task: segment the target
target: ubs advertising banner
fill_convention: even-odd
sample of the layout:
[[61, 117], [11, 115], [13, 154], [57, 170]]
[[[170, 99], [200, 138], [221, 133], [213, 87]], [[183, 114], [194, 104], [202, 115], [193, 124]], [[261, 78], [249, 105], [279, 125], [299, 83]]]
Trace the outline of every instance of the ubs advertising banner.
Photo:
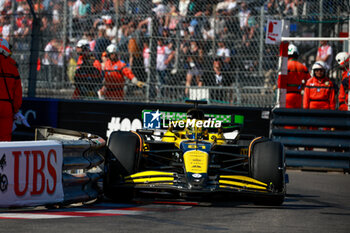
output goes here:
[[0, 207], [19, 206], [32, 206], [50, 203], [57, 203], [63, 201], [64, 196], [62, 184], [62, 165], [63, 161], [62, 146], [58, 141], [22, 141], [20, 142], [0, 142]]

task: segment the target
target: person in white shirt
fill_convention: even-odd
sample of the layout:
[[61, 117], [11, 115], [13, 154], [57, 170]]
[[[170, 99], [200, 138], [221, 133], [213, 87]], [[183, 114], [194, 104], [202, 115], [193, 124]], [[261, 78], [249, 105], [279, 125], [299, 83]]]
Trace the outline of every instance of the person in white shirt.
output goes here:
[[178, 7], [179, 11], [179, 13], [181, 16], [185, 16], [187, 15], [188, 7], [188, 6], [190, 2], [190, 0], [180, 0], [179, 3]]
[[166, 80], [168, 73], [168, 67], [169, 67], [172, 60], [174, 59], [175, 53], [171, 47], [172, 47], [172, 43], [170, 43], [166, 45], [163, 43], [163, 39], [158, 39], [157, 44], [157, 52], [156, 67], [158, 79], [158, 85], [160, 85], [160, 88], [157, 89], [159, 90], [158, 95], [163, 95], [161, 88], [161, 85], [162, 86], [166, 84]]
[[167, 7], [162, 3], [162, 0], [152, 0], [152, 3], [157, 5], [155, 6], [157, 7], [155, 7], [151, 10], [154, 11], [158, 17], [164, 16], [165, 15], [169, 12]]
[[217, 11], [220, 10], [225, 10], [230, 11], [236, 8], [237, 6], [237, 1], [235, 0], [224, 0], [226, 1], [219, 2], [217, 5], [216, 9]]
[[58, 77], [58, 72], [59, 52], [59, 41], [55, 38], [54, 38], [46, 45], [44, 50], [45, 52], [44, 56], [42, 60], [43, 75], [43, 79], [48, 79], [46, 80], [49, 84], [53, 84], [53, 81], [59, 81], [57, 80], [53, 80]]
[[316, 61], [322, 61], [326, 63], [326, 67], [329, 71], [332, 66], [333, 56], [333, 52], [332, 48], [328, 43], [328, 41], [320, 41], [320, 46], [318, 49], [316, 57]]
[[230, 66], [231, 59], [231, 55], [230, 51], [226, 46], [224, 41], [219, 41], [218, 44], [218, 48], [216, 54], [217, 57], [221, 58], [221, 59], [223, 63], [222, 65], [225, 70], [229, 70]]

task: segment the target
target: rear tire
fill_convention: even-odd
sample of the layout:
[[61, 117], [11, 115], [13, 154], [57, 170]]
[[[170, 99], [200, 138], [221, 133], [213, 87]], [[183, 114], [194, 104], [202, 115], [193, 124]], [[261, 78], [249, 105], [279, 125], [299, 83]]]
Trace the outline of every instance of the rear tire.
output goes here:
[[283, 145], [279, 142], [275, 142], [267, 139], [259, 139], [255, 141], [251, 147], [250, 162], [249, 160], [250, 167], [249, 172], [251, 177], [272, 186], [275, 193], [272, 195], [258, 197], [255, 201], [256, 204], [271, 205], [280, 205], [283, 203], [285, 196], [285, 162]]
[[138, 159], [140, 154], [140, 150], [141, 144], [139, 137], [135, 134], [131, 132], [115, 131], [110, 136], [108, 141], [107, 146], [104, 171], [104, 193], [106, 197], [114, 200], [123, 201], [128, 201], [132, 200], [134, 191], [132, 187], [115, 187], [123, 181], [124, 177], [135, 173]]

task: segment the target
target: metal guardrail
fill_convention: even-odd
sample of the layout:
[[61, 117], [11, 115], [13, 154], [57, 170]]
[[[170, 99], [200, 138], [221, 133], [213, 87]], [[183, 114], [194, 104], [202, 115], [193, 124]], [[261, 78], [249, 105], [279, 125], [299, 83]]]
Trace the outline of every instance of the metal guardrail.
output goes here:
[[[287, 167], [308, 167], [338, 169], [350, 170], [350, 112], [344, 111], [322, 110], [290, 109], [282, 108], [277, 108], [272, 111], [273, 115], [271, 122], [270, 135], [273, 140], [281, 142], [285, 146], [286, 160]], [[286, 128], [286, 126], [294, 126], [295, 129]]]
[[99, 167], [104, 161], [103, 151], [106, 144], [105, 140], [98, 136], [76, 131], [46, 127], [41, 128], [36, 128], [35, 140], [56, 140], [61, 141], [63, 148], [63, 162], [62, 173], [64, 197], [64, 204], [87, 201], [95, 199], [102, 193], [102, 189], [99, 187], [98, 182], [103, 176], [103, 170]]

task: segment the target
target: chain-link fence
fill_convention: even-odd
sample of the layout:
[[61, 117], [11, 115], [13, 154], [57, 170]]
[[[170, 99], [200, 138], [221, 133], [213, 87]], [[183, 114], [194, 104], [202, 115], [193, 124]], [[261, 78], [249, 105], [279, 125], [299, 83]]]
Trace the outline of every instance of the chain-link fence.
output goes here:
[[[265, 44], [266, 19], [288, 19], [290, 23], [290, 36], [295, 37], [331, 37], [348, 36], [349, 26], [349, 1], [341, 0], [248, 0], [244, 1], [226, 0], [72, 0], [52, 0], [14, 1], [6, 0], [0, 7], [1, 13], [1, 34], [10, 41], [13, 47], [13, 56], [19, 65], [25, 96], [31, 96], [55, 98], [96, 99], [175, 103], [183, 102], [185, 98], [198, 99], [207, 99], [210, 103], [243, 106], [268, 107], [274, 105], [278, 66], [279, 46]], [[300, 59], [310, 69], [316, 58], [319, 42], [295, 42], [300, 52]], [[33, 17], [30, 13], [29, 2], [33, 2], [34, 10], [40, 24], [39, 41], [32, 41]], [[117, 57], [125, 63], [118, 63], [108, 61], [113, 54], [106, 51], [109, 44], [115, 44], [117, 48]], [[338, 52], [348, 48], [348, 41], [343, 42], [329, 42], [333, 49], [333, 56]], [[33, 61], [32, 49], [34, 43], [39, 43], [39, 58]], [[134, 75], [127, 74], [129, 69], [145, 85], [140, 88], [131, 80]], [[89, 50], [81, 51], [75, 47], [83, 40], [87, 41]], [[340, 78], [339, 72], [331, 66], [330, 74], [337, 83]], [[36, 68], [35, 72], [30, 72], [30, 65]]]

